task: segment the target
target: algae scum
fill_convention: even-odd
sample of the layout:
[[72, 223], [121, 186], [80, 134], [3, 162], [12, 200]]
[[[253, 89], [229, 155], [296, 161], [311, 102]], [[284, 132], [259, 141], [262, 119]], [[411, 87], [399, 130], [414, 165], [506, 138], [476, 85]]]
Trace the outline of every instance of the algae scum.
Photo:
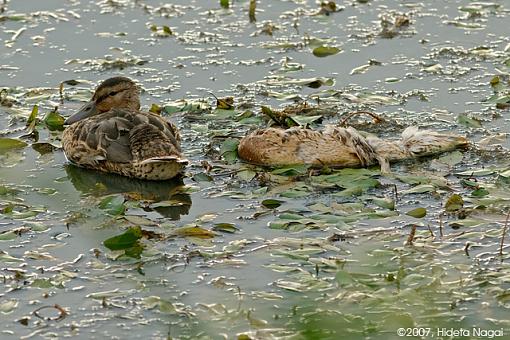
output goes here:
[[[510, 283], [508, 217], [510, 205], [510, 164], [508, 160], [510, 43], [508, 35], [510, 8], [507, 1], [343, 1], [322, 3], [304, 0], [272, 1], [102, 1], [10, 1], [0, 3], [0, 90], [0, 248], [2, 337], [159, 338], [320, 339], [397, 338], [397, 328], [426, 327], [437, 337], [436, 328], [470, 329], [476, 327], [510, 336]], [[142, 182], [80, 169], [67, 164], [60, 147], [61, 122], [90, 97], [96, 83], [114, 75], [124, 75], [136, 80], [143, 88], [142, 105], [168, 117], [182, 129], [184, 154], [192, 161], [183, 180], [158, 183]], [[278, 123], [319, 128], [326, 123], [339, 123], [352, 111], [375, 111], [385, 121], [374, 123], [364, 116], [351, 117], [348, 124], [393, 139], [408, 125], [465, 135], [474, 143], [469, 150], [393, 165], [391, 175], [382, 176], [377, 168], [340, 170], [297, 167], [265, 169], [244, 164], [236, 158], [238, 138], [254, 128], [270, 125], [270, 114]]]

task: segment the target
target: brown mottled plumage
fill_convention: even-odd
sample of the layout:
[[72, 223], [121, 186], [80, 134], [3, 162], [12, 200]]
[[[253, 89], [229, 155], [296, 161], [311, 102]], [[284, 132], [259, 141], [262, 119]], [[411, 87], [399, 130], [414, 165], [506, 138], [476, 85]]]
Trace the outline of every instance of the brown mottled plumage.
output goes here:
[[241, 139], [238, 149], [239, 156], [247, 162], [259, 165], [272, 166], [307, 164], [318, 167], [322, 166], [339, 167], [363, 167], [379, 163], [384, 172], [389, 172], [389, 162], [415, 158], [453, 150], [461, 147], [465, 147], [468, 143], [464, 137], [425, 130], [420, 131], [415, 127], [408, 127], [402, 134], [402, 140], [383, 140], [373, 136], [363, 137], [355, 128], [344, 128], [328, 126], [322, 131], [315, 131], [298, 127], [287, 129], [268, 128], [255, 131]]
[[115, 77], [106, 80], [97, 88], [91, 101], [83, 106], [81, 110], [66, 120], [67, 126], [63, 134], [62, 141], [64, 152], [69, 161], [81, 167], [119, 174], [129, 177], [151, 180], [167, 180], [180, 174], [188, 161], [182, 158], [180, 146], [180, 136], [176, 127], [160, 116], [152, 113], [139, 111], [140, 106], [138, 89], [134, 82], [124, 77]]

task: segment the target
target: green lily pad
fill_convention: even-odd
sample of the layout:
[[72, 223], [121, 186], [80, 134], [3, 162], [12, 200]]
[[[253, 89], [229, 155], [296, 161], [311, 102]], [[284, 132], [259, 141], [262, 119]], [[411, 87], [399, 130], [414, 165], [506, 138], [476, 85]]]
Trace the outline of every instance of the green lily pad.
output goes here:
[[29, 145], [25, 142], [17, 139], [9, 138], [0, 138], [0, 152], [23, 148]]
[[461, 196], [457, 194], [453, 194], [453, 195], [449, 197], [445, 204], [445, 209], [447, 212], [451, 212], [459, 210], [463, 207], [464, 203], [464, 202]]
[[418, 208], [417, 208], [407, 212], [406, 215], [411, 216], [417, 218], [422, 218], [426, 216], [427, 212], [426, 208], [420, 207]]
[[64, 129], [63, 125], [65, 120], [64, 117], [59, 114], [59, 113], [55, 111], [51, 111], [45, 116], [44, 121], [45, 125], [47, 126], [49, 130], [62, 130]]
[[172, 235], [176, 236], [185, 237], [195, 237], [205, 239], [213, 238], [217, 235], [215, 233], [201, 227], [197, 226], [193, 226], [189, 227], [182, 227], [177, 229], [172, 232]]
[[212, 229], [215, 231], [227, 232], [228, 233], [234, 233], [240, 230], [234, 225], [236, 224], [230, 223], [218, 223], [214, 225]]
[[265, 207], [270, 209], [274, 209], [279, 207], [285, 201], [274, 199], [266, 199], [261, 202], [261, 204]]
[[336, 47], [322, 46], [320, 46], [313, 49], [313, 55], [317, 57], [325, 57], [338, 54], [338, 53], [342, 50]]
[[99, 203], [99, 208], [107, 211], [108, 214], [113, 215], [120, 215], [124, 214], [126, 208], [124, 204], [125, 200], [125, 198], [121, 195], [113, 195], [105, 198]]
[[220, 148], [220, 153], [223, 158], [226, 162], [230, 164], [234, 163], [238, 160], [238, 156], [237, 149], [239, 142], [239, 140], [231, 138], [227, 138], [222, 144]]
[[108, 239], [103, 242], [104, 246], [111, 250], [124, 250], [133, 247], [142, 236], [142, 231], [140, 226], [129, 227], [123, 234], [121, 234]]
[[464, 114], [460, 114], [457, 119], [457, 121], [458, 123], [467, 127], [480, 128], [482, 127], [482, 123], [478, 120], [474, 118], [468, 117], [468, 116]]

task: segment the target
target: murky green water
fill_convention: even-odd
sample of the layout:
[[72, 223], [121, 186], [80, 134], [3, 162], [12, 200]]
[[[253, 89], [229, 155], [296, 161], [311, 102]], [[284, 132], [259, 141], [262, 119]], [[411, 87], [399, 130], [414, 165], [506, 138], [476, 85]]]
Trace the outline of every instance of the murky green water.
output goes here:
[[[172, 1], [171, 5], [155, 1], [10, 1], [0, 15], [0, 88], [5, 88], [13, 106], [0, 106], [0, 137], [20, 138], [30, 144], [22, 149], [0, 151], [0, 268], [3, 279], [0, 294], [1, 337], [158, 338], [272, 338], [319, 339], [398, 338], [397, 328], [430, 328], [428, 337], [441, 335], [437, 329], [470, 329], [475, 326], [510, 338], [508, 315], [510, 300], [509, 235], [500, 243], [509, 206], [508, 118], [510, 54], [509, 4], [503, 0], [491, 2], [453, 1], [338, 1], [337, 11], [324, 15], [315, 1], [257, 1], [256, 23], [248, 22], [249, 1], [234, 1], [230, 9], [221, 9], [219, 1]], [[353, 124], [388, 137], [396, 137], [405, 125], [413, 125], [465, 135], [475, 143], [470, 150], [392, 166], [393, 176], [380, 176], [377, 169], [336, 172], [309, 177], [304, 173], [255, 168], [221, 155], [230, 140], [266, 123], [260, 112], [260, 105], [283, 108], [305, 100], [325, 122], [337, 123], [350, 111], [371, 110], [390, 122], [378, 127], [352, 119]], [[60, 133], [38, 124], [38, 140], [24, 136], [24, 127], [33, 105], [38, 104], [40, 120], [57, 105], [61, 114], [67, 117], [89, 97], [96, 83], [114, 75], [130, 76], [143, 87], [142, 106], [158, 103], [173, 113], [175, 108], [188, 108], [168, 116], [182, 129], [184, 153], [192, 162], [183, 181], [145, 183], [83, 170], [68, 165], [59, 146]], [[123, 256], [123, 251], [109, 251], [102, 242], [137, 224], [145, 231], [141, 259]], [[211, 93], [235, 98], [236, 110], [216, 110]], [[216, 234], [213, 238], [190, 237], [180, 228], [197, 225]], [[321, 59], [311, 51], [321, 45], [339, 47], [342, 52]], [[445, 212], [445, 203], [454, 193], [463, 197], [463, 208]], [[121, 201], [124, 213], [109, 213], [104, 202], [111, 196]], [[419, 220], [404, 213], [419, 207], [427, 208], [427, 215]], [[76, 86], [64, 85], [64, 104], [60, 102], [59, 83], [68, 80], [81, 80]], [[418, 226], [412, 245], [406, 244], [413, 224]], [[189, 112], [202, 99], [205, 110]], [[270, 209], [267, 198], [282, 201]], [[174, 34], [166, 36], [162, 26], [168, 26]], [[204, 160], [213, 168], [207, 175]]]

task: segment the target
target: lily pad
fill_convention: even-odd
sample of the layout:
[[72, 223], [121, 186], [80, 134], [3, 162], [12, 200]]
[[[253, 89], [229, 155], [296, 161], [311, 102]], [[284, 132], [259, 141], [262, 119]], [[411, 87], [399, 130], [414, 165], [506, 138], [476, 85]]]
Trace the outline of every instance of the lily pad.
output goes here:
[[104, 241], [103, 243], [108, 249], [113, 250], [124, 250], [133, 247], [142, 236], [142, 231], [139, 226], [135, 226], [129, 228], [122, 234], [115, 236]]
[[126, 208], [124, 204], [125, 200], [125, 198], [121, 195], [113, 195], [105, 198], [99, 203], [99, 208], [107, 211], [108, 214], [113, 215], [120, 215], [124, 214]]
[[175, 230], [171, 233], [171, 234], [175, 236], [186, 237], [195, 237], [205, 239], [213, 238], [217, 235], [215, 233], [201, 227], [197, 226], [194, 226], [190, 227], [182, 227]]
[[320, 46], [313, 49], [313, 55], [317, 57], [325, 57], [337, 54], [342, 50], [336, 47], [322, 46]]
[[464, 202], [461, 196], [457, 194], [452, 194], [448, 199], [445, 204], [445, 209], [447, 212], [451, 212], [460, 210], [463, 206]]
[[426, 216], [427, 212], [426, 208], [420, 207], [418, 208], [417, 208], [407, 212], [406, 215], [411, 216], [417, 218], [422, 218]]
[[261, 202], [261, 204], [265, 207], [270, 209], [274, 209], [279, 207], [285, 201], [274, 199], [266, 199]]
[[222, 144], [220, 149], [220, 153], [223, 158], [226, 162], [230, 164], [235, 163], [238, 159], [237, 149], [239, 142], [239, 140], [231, 138], [227, 138]]
[[51, 111], [45, 116], [44, 121], [45, 125], [51, 130], [62, 130], [64, 129], [63, 125], [65, 120], [63, 116], [61, 116], [58, 112], [54, 111]]
[[16, 149], [20, 149], [26, 147], [28, 144], [25, 142], [17, 139], [9, 138], [0, 138], [0, 152], [3, 152]]

